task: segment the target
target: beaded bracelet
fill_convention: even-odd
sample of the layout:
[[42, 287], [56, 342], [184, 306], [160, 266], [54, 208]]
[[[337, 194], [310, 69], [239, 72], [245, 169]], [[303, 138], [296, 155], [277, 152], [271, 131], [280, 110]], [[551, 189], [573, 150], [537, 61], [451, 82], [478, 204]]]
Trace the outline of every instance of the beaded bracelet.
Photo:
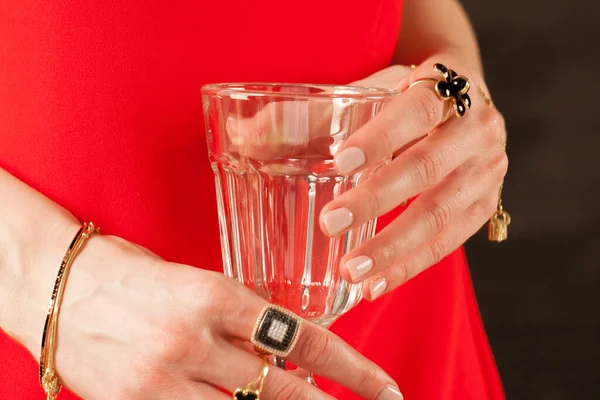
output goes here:
[[68, 275], [73, 261], [86, 240], [94, 233], [98, 233], [100, 229], [95, 227], [93, 223], [89, 222], [82, 225], [70, 245], [61, 263], [50, 300], [49, 308], [44, 327], [41, 345], [41, 351], [39, 371], [40, 377], [40, 383], [45, 391], [47, 400], [55, 400], [62, 387], [62, 386], [55, 369], [54, 361], [56, 349], [56, 339], [58, 320], [58, 316]]

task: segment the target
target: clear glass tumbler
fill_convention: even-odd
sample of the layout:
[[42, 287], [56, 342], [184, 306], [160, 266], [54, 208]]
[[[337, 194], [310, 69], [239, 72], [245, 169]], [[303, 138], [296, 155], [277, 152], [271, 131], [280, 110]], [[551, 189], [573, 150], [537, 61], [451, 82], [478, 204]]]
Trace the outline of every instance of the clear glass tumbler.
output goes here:
[[[397, 93], [393, 90], [349, 86], [243, 83], [239, 84], [213, 84], [204, 86], [202, 90], [209, 155], [215, 178], [224, 270], [225, 274], [239, 281], [272, 303], [280, 305], [326, 329], [341, 315], [361, 301], [361, 286], [347, 283], [339, 274], [340, 259], [347, 252], [373, 236], [376, 224], [374, 220], [334, 238], [327, 237], [320, 229], [319, 216], [322, 207], [337, 196], [369, 179], [387, 160], [383, 160], [379, 165], [347, 176], [340, 175], [335, 169], [333, 156], [343, 141], [377, 115]], [[284, 360], [278, 360], [278, 365], [285, 367]]]

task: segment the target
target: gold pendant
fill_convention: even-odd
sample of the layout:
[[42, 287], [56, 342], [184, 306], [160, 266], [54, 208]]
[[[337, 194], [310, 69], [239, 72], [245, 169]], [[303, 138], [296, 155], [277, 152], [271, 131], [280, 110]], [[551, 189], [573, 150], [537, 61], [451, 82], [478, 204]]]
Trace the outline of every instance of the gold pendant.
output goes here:
[[57, 376], [53, 370], [47, 369], [43, 376], [42, 381], [42, 385], [45, 392], [47, 400], [54, 400], [57, 396], [61, 389], [61, 385], [59, 381]]
[[237, 388], [233, 393], [233, 400], [260, 400], [260, 395], [263, 388], [264, 381], [269, 372], [269, 359], [267, 355], [261, 354], [264, 362], [263, 370], [260, 376], [256, 379], [247, 385], [243, 387]]
[[508, 227], [511, 222], [511, 218], [509, 214], [500, 207], [493, 215], [490, 220], [488, 226], [488, 240], [496, 242], [500, 242], [505, 241], [508, 237]]
[[260, 398], [260, 394], [258, 390], [252, 387], [246, 387], [242, 388], [239, 388], [234, 392], [233, 397], [234, 400], [259, 400]]

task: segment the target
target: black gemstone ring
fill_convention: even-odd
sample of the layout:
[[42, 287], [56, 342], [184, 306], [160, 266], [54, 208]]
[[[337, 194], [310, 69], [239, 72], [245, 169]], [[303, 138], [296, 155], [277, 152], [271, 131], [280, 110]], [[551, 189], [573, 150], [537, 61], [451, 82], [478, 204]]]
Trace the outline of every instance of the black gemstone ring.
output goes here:
[[292, 350], [297, 340], [301, 325], [301, 318], [287, 310], [279, 306], [273, 305], [268, 305], [262, 311], [258, 318], [252, 333], [251, 341], [258, 352], [266, 354], [272, 354], [282, 357], [286, 357]]
[[[460, 117], [464, 116], [466, 112], [471, 106], [471, 100], [468, 94], [470, 87], [470, 82], [468, 78], [457, 74], [454, 70], [450, 69], [440, 63], [436, 63], [433, 68], [443, 79], [425, 78], [417, 80], [410, 85], [409, 88], [421, 82], [430, 82], [434, 83], [434, 87], [437, 94], [441, 99], [451, 101], [453, 105], [453, 109], [456, 116]], [[445, 120], [450, 116], [450, 111]]]
[[260, 400], [260, 394], [263, 388], [265, 378], [266, 378], [269, 372], [269, 362], [267, 357], [263, 355], [264, 366], [260, 376], [256, 379], [244, 387], [240, 387], [235, 390], [233, 394], [233, 400]]

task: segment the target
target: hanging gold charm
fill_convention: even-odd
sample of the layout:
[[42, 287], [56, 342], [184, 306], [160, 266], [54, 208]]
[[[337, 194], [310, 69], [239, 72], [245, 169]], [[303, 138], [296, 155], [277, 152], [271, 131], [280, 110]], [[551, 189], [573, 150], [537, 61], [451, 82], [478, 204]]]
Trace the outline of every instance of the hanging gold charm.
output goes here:
[[510, 225], [511, 219], [510, 215], [499, 206], [498, 210], [494, 213], [489, 222], [488, 227], [488, 240], [495, 242], [502, 242], [508, 238], [508, 226]]
[[[502, 198], [502, 192], [504, 183], [503, 181], [499, 189], [497, 210], [490, 219], [488, 225], [488, 240], [494, 242], [502, 242], [508, 239], [508, 227], [512, 221], [509, 213], [503, 209]], [[485, 102], [492, 107], [494, 107], [492, 100], [488, 97], [485, 94], [481, 88], [478, 89]], [[502, 144], [503, 149], [506, 153], [506, 140]]]
[[247, 385], [246, 386], [237, 388], [233, 393], [233, 400], [260, 400], [260, 395], [263, 389], [264, 381], [267, 376], [269, 372], [269, 360], [266, 354], [262, 354], [262, 356], [264, 363], [263, 369], [261, 375], [256, 379]]
[[[488, 240], [494, 242], [500, 243], [508, 239], [508, 227], [511, 222], [511, 218], [508, 212], [503, 209], [502, 199], [502, 195], [503, 183], [502, 183], [499, 190], [498, 197], [498, 203], [496, 212], [492, 216], [489, 221], [488, 226]], [[506, 146], [504, 143], [504, 148]]]

